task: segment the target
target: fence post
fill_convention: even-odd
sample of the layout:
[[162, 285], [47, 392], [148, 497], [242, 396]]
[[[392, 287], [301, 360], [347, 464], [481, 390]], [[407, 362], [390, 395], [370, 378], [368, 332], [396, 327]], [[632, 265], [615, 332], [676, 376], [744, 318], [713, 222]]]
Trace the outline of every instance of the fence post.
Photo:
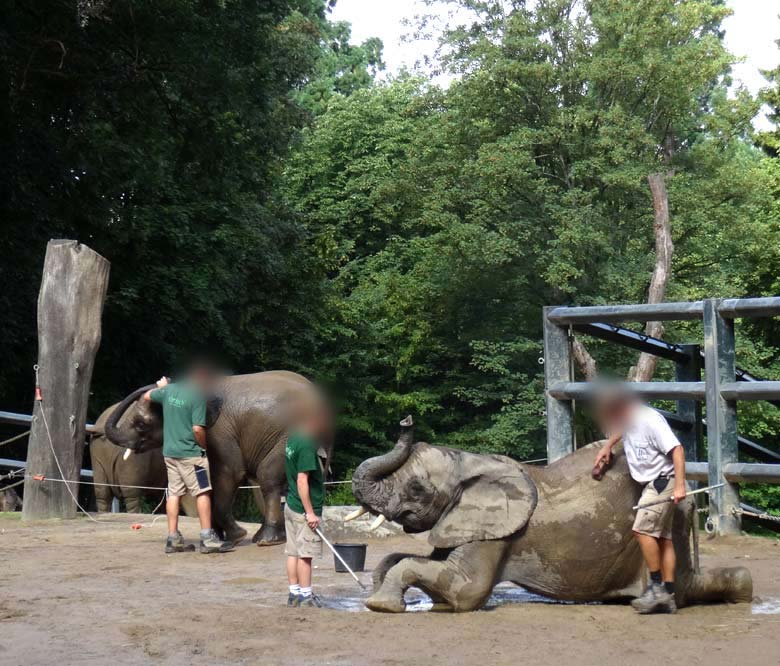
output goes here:
[[741, 520], [733, 513], [740, 505], [737, 485], [727, 482], [723, 473], [725, 465], [738, 461], [738, 449], [736, 415], [736, 401], [726, 401], [721, 394], [722, 384], [735, 382], [735, 341], [733, 320], [722, 317], [717, 310], [722, 299], [706, 299], [704, 303], [703, 319], [704, 333], [706, 401], [708, 456], [708, 485], [723, 483], [727, 485], [709, 492], [709, 514], [718, 534], [740, 534]]
[[[110, 263], [88, 247], [72, 240], [51, 240], [47, 246], [38, 301], [38, 356], [40, 387], [43, 398], [35, 400], [27, 456], [27, 473], [72, 481], [70, 491], [77, 495], [84, 447], [87, 405], [94, 361], [101, 337], [101, 318], [108, 281]], [[27, 478], [25, 483], [22, 519], [73, 518], [76, 514], [75, 504], [65, 483], [46, 483]]]
[[549, 388], [558, 382], [571, 381], [571, 351], [567, 328], [551, 323], [548, 318], [548, 314], [554, 307], [547, 306], [543, 311], [545, 391], [547, 434], [547, 450], [548, 464], [573, 452], [573, 423], [571, 402], [567, 400], [558, 400], [549, 395]]
[[[679, 439], [685, 450], [687, 461], [697, 461], [702, 439], [702, 414], [700, 402], [696, 400], [685, 399], [677, 401], [676, 406], [677, 415], [682, 419], [692, 424], [690, 429], [683, 430], [678, 433]], [[687, 357], [686, 362], [677, 362], [675, 366], [675, 380], [679, 382], [697, 382], [701, 380], [701, 361], [700, 346], [696, 344], [686, 344], [681, 346]]]

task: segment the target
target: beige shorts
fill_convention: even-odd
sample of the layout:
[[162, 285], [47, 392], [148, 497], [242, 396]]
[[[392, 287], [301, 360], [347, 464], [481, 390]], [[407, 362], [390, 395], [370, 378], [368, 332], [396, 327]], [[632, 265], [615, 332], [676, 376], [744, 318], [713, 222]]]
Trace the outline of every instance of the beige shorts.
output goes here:
[[[644, 509], [638, 509], [632, 529], [634, 532], [658, 538], [672, 539], [672, 528], [675, 506], [674, 502], [666, 502]], [[647, 483], [637, 504], [642, 505], [672, 497], [674, 488], [674, 478], [670, 477], [667, 481], [666, 487], [660, 493], [655, 490], [654, 482]]]
[[322, 542], [320, 538], [309, 526], [304, 515], [294, 511], [285, 504], [284, 512], [286, 536], [286, 543], [285, 554], [292, 557], [301, 558], [318, 558], [322, 556]]
[[180, 497], [188, 493], [194, 497], [211, 490], [210, 477], [208, 458], [204, 455], [200, 457], [180, 458], [165, 458], [168, 481], [168, 495]]

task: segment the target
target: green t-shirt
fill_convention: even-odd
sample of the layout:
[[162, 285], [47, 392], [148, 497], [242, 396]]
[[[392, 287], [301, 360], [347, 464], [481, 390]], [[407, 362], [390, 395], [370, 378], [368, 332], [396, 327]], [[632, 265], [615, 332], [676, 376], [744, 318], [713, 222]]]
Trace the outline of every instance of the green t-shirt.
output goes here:
[[192, 428], [197, 425], [206, 426], [206, 402], [204, 397], [196, 387], [187, 383], [172, 383], [164, 387], [153, 390], [150, 395], [151, 400], [163, 405], [163, 456], [173, 458], [185, 458], [202, 456], [205, 452], [196, 442]]
[[291, 433], [286, 444], [285, 455], [285, 463], [288, 488], [286, 502], [290, 509], [297, 513], [306, 513], [297, 489], [297, 477], [299, 472], [309, 472], [309, 488], [312, 505], [315, 514], [321, 517], [324, 500], [324, 486], [323, 471], [317, 456], [317, 444], [311, 437], [303, 433]]

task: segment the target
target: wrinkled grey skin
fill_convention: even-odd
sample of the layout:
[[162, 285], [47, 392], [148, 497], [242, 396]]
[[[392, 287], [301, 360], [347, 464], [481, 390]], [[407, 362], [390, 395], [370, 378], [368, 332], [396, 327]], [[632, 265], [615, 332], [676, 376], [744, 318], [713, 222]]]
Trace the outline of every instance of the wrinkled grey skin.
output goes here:
[[[167, 487], [167, 476], [161, 448], [150, 448], [130, 456], [127, 460], [123, 459], [124, 449], [114, 445], [105, 435], [105, 425], [109, 417], [120, 404], [116, 403], [105, 410], [100, 416], [90, 431], [91, 436], [89, 448], [95, 484], [109, 484], [94, 486], [97, 512], [110, 512], [113, 498], [124, 501], [126, 511], [130, 513], [138, 513], [142, 511], [142, 501], [145, 497], [157, 503], [162, 499], [162, 491], [153, 491], [130, 487], [139, 486], [162, 488]], [[162, 436], [162, 420], [161, 409], [156, 405], [149, 409], [149, 419], [148, 438], [159, 440]], [[134, 402], [122, 416], [119, 422], [119, 427], [128, 428], [136, 416], [138, 403]], [[185, 497], [182, 501], [182, 508], [187, 516], [197, 516], [193, 498]]]
[[0, 490], [0, 512], [13, 512], [22, 509], [22, 501], [14, 489], [8, 489], [6, 490]]
[[[262, 487], [255, 495], [265, 522], [252, 539], [260, 545], [272, 545], [285, 541], [284, 523], [281, 508], [281, 495], [286, 489], [284, 449], [291, 420], [291, 404], [303, 401], [317, 401], [321, 399], [313, 384], [298, 374], [285, 371], [271, 371], [259, 373], [224, 377], [213, 387], [213, 393], [221, 396], [222, 404], [218, 411], [209, 408], [207, 428], [207, 453], [210, 465], [213, 492], [212, 515], [214, 527], [228, 540], [235, 543], [246, 537], [246, 531], [237, 524], [232, 512], [233, 502], [239, 485], [245, 480]], [[138, 399], [153, 385], [138, 389], [124, 399], [109, 417], [104, 428], [107, 437], [122, 454], [127, 446], [142, 455], [162, 446], [162, 422], [159, 405]], [[321, 443], [330, 460], [333, 437], [331, 431], [323, 433]]]
[[[381, 513], [413, 533], [430, 530], [428, 541], [434, 547], [428, 558], [397, 553], [386, 557], [374, 571], [374, 593], [365, 604], [374, 611], [403, 612], [405, 592], [411, 586], [420, 588], [442, 607], [456, 612], [480, 609], [496, 584], [509, 580], [531, 591], [556, 599], [576, 601], [614, 601], [631, 599], [642, 593], [645, 574], [642, 556], [631, 530], [640, 487], [630, 479], [623, 451], [617, 449], [613, 465], [601, 482], [590, 477], [595, 451], [590, 446], [546, 467], [525, 466], [505, 457], [474, 454], [413, 441], [411, 427], [405, 427], [395, 448], [384, 456], [367, 460], [358, 467], [353, 478], [353, 492], [360, 503], [374, 513]], [[739, 567], [693, 573], [689, 543], [693, 505], [688, 499], [675, 509], [674, 541], [677, 558], [677, 605], [716, 601], [749, 602], [752, 598], [752, 583], [749, 570]]]

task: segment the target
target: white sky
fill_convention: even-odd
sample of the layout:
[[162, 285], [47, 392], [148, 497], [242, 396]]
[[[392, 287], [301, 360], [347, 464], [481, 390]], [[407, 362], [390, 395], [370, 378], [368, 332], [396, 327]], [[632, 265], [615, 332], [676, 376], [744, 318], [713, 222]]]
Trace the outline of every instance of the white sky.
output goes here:
[[[352, 25], [353, 42], [359, 43], [371, 36], [380, 37], [384, 44], [384, 58], [389, 73], [397, 73], [403, 66], [411, 69], [425, 56], [431, 56], [435, 48], [434, 41], [401, 40], [412, 31], [403, 24], [404, 19], [412, 19], [414, 15], [433, 11], [420, 0], [338, 0], [332, 15], [333, 19], [349, 21]], [[780, 0], [729, 0], [728, 5], [735, 13], [724, 22], [726, 45], [735, 56], [745, 58], [745, 62], [736, 64], [733, 69], [733, 75], [737, 83], [742, 83], [754, 94], [766, 83], [758, 69], [770, 69], [780, 65], [780, 50], [774, 42], [780, 38]], [[756, 124], [763, 127], [767, 121], [759, 119]], [[439, 12], [444, 20], [446, 9]]]

